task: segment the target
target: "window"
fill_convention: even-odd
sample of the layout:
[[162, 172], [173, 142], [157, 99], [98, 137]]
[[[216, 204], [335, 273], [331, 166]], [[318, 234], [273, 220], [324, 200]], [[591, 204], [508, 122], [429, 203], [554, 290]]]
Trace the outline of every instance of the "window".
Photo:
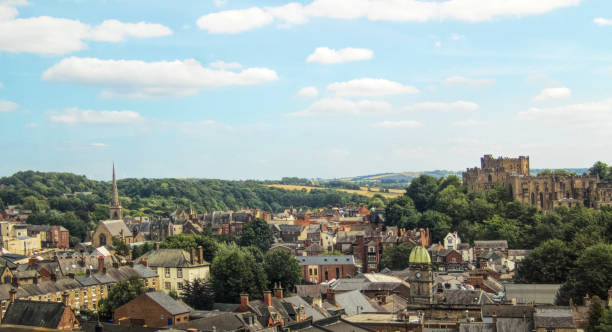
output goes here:
[[309, 268], [309, 275], [312, 275], [313, 273], [313, 269], [311, 268]]
[[182, 268], [177, 268], [177, 278], [181, 278], [183, 277], [183, 273]]
[[165, 288], [166, 290], [170, 290], [171, 288], [171, 283], [169, 282], [165, 282]]
[[170, 268], [166, 267], [165, 270], [165, 276], [166, 278], [170, 278]]
[[336, 271], [336, 278], [340, 278], [340, 270], [337, 266]]
[[314, 269], [314, 274], [316, 277], [318, 270], [318, 269]]
[[178, 282], [177, 284], [177, 288], [179, 289], [183, 289], [183, 283], [182, 282]]

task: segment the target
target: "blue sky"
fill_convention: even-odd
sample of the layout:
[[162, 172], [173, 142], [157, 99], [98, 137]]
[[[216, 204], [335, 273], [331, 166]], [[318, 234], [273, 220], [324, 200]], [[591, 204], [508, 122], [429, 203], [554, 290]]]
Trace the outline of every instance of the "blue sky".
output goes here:
[[226, 1], [10, 0], [0, 0], [0, 149], [4, 152], [0, 175], [9, 175], [20, 170], [67, 171], [107, 180], [112, 160], [117, 164], [118, 177], [196, 177], [234, 179], [272, 179], [284, 176], [337, 177], [392, 171], [444, 169], [458, 170], [478, 165], [481, 154], [529, 155], [534, 168], [588, 167], [598, 160], [609, 161], [612, 120], [612, 2], [580, 0], [447, 0], [443, 1], [393, 0]]

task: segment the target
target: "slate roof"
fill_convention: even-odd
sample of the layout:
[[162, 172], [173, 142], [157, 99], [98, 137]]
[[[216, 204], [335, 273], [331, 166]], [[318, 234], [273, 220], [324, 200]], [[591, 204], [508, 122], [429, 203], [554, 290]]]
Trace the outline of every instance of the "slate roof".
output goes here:
[[365, 289], [369, 283], [366, 279], [356, 278], [351, 279], [345, 278], [337, 280], [331, 284], [331, 288], [338, 292], [343, 292], [357, 290], [361, 290]]
[[186, 323], [173, 325], [175, 328], [180, 329], [196, 328], [199, 330], [208, 331], [212, 331], [214, 326], [217, 331], [234, 331], [240, 329], [242, 329], [245, 325], [239, 314], [231, 313], [223, 313], [216, 316], [205, 318], [193, 320]]
[[492, 304], [493, 302], [486, 293], [481, 290], [444, 290], [442, 294], [442, 298], [438, 299], [436, 303], [443, 304], [468, 305], [473, 305]]
[[314, 321], [315, 321], [326, 318], [328, 316], [325, 316], [310, 305], [302, 298], [298, 296], [291, 296], [293, 297], [288, 297], [284, 298], [285, 301], [290, 303], [294, 306], [300, 308], [298, 307], [303, 307], [306, 315], [306, 317], [312, 317]]
[[505, 284], [505, 298], [508, 300], [515, 299], [519, 303], [529, 303], [534, 302], [538, 304], [553, 304], [557, 293], [561, 285], [559, 284]]
[[531, 319], [535, 310], [532, 305], [505, 305], [490, 304], [482, 306], [482, 317], [493, 317], [494, 314], [498, 318], [524, 318]]
[[57, 328], [65, 309], [65, 305], [60, 302], [49, 302], [29, 301], [17, 300], [9, 305], [2, 320], [2, 324], [33, 326], [48, 328]]
[[351, 316], [359, 313], [368, 312], [375, 312], [377, 311], [369, 302], [366, 297], [357, 290], [352, 291], [340, 294], [336, 294], [335, 297], [336, 301], [341, 308], [343, 308], [347, 316]]
[[101, 224], [102, 225], [106, 228], [113, 237], [116, 236], [121, 236], [121, 233], [123, 233], [123, 236], [128, 237], [132, 236], [132, 232], [131, 231], [122, 220], [109, 220], [105, 221], [102, 221]]
[[296, 285], [296, 287], [297, 295], [301, 297], [306, 298], [304, 297], [314, 298], [321, 295], [326, 293], [326, 292], [329, 287], [330, 286], [322, 284], [319, 284], [315, 285]]
[[154, 267], [188, 267], [192, 266], [190, 259], [190, 255], [187, 251], [180, 249], [158, 249], [147, 253], [138, 258], [137, 261], [146, 260], [149, 266]]
[[536, 311], [534, 315], [534, 322], [535, 328], [574, 328], [574, 322], [573, 315], [571, 309], [567, 308], [536, 308]]
[[193, 310], [185, 304], [181, 302], [175, 300], [168, 295], [162, 291], [152, 292], [146, 293], [143, 295], [148, 297], [159, 305], [172, 315], [177, 315], [187, 313]]
[[508, 244], [507, 240], [477, 240], [479, 241], [474, 241], [474, 246], [478, 248], [508, 248]]
[[310, 265], [355, 265], [355, 260], [353, 255], [344, 255], [342, 256], [295, 256], [301, 266]]

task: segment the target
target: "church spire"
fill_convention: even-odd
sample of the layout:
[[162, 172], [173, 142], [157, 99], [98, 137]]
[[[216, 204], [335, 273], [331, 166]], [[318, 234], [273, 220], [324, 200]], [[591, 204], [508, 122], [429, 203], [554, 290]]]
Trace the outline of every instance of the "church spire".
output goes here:
[[111, 201], [109, 210], [111, 219], [114, 220], [122, 219], [122, 208], [120, 204], [119, 196], [118, 191], [116, 179], [115, 168], [114, 163], [113, 163], [112, 186], [112, 199]]

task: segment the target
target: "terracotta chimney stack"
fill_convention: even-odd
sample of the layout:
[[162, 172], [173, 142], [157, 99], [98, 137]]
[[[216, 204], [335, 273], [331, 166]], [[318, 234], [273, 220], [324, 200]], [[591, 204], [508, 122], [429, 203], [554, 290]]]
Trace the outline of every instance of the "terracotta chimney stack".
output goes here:
[[33, 257], [29, 258], [28, 266], [29, 265], [31, 267], [35, 266], [39, 263], [38, 262], [37, 258]]
[[199, 257], [199, 264], [203, 264], [204, 261], [203, 256], [203, 248], [202, 246], [198, 246], [199, 254], [198, 259]]
[[240, 312], [248, 311], [249, 299], [249, 294], [247, 293], [241, 293], [240, 296], [240, 306], [238, 310]]
[[267, 290], [266, 289], [263, 293], [264, 301], [265, 302], [267, 306], [272, 306], [272, 295], [271, 291]]
[[196, 256], [195, 249], [193, 248], [191, 248], [190, 255], [190, 260], [192, 265], [195, 265], [196, 263]]
[[102, 273], [105, 268], [105, 261], [103, 256], [98, 256], [98, 273]]
[[274, 284], [274, 296], [281, 299], [283, 298], [283, 290], [282, 286], [280, 282]]

